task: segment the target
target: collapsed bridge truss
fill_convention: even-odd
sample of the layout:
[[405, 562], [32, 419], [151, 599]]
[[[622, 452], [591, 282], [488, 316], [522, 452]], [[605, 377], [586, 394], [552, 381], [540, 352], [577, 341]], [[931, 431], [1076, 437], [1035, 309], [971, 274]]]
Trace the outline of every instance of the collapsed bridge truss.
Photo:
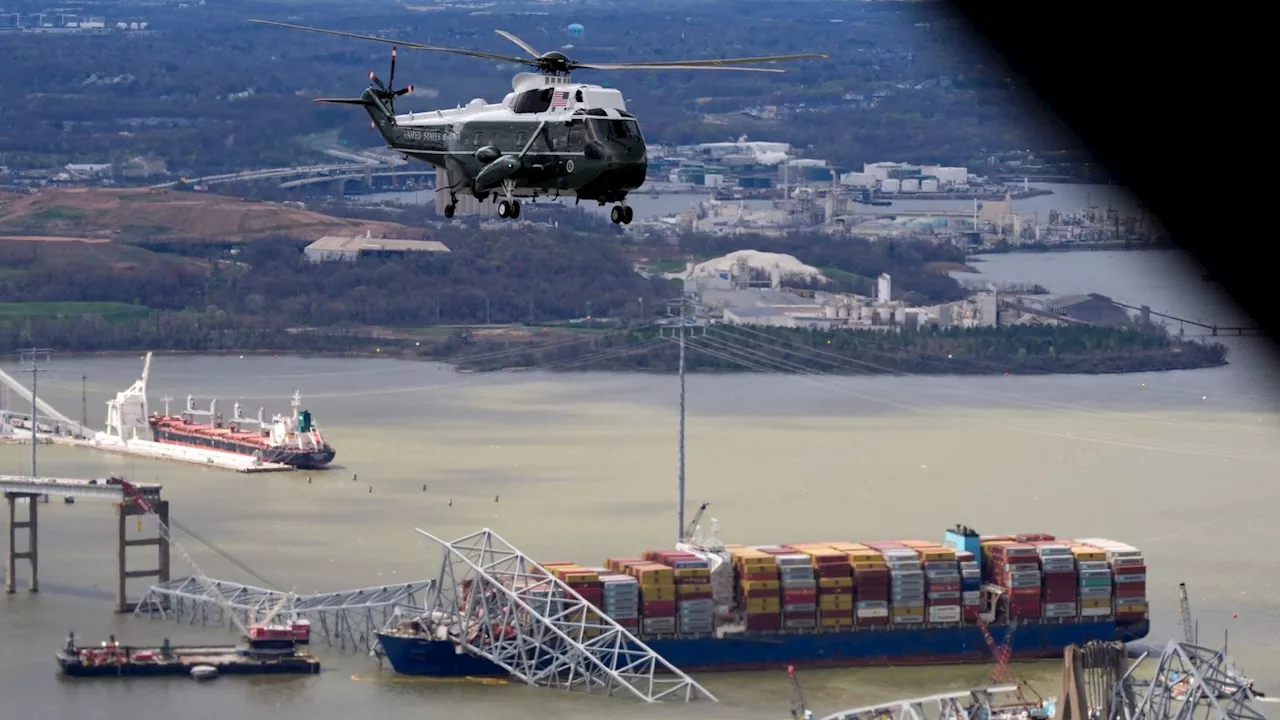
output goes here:
[[716, 700], [712, 695], [563, 582], [487, 528], [449, 543], [418, 529], [421, 534], [439, 543], [445, 550], [437, 587], [428, 605], [431, 617], [438, 618], [452, 639], [470, 653], [487, 659], [528, 684], [609, 694], [625, 693], [649, 702], [671, 698]]
[[312, 637], [322, 637], [328, 645], [359, 651], [371, 651], [377, 644], [375, 631], [394, 623], [402, 616], [418, 616], [424, 612], [426, 596], [434, 584], [431, 580], [395, 585], [377, 586], [345, 591], [305, 595], [297, 595], [219, 580], [200, 581], [193, 576], [150, 587], [135, 607], [134, 616], [169, 618], [194, 625], [218, 624], [234, 628], [234, 621], [222, 607], [214, 592], [224, 598], [228, 607], [247, 625], [276, 612], [283, 617], [305, 618], [312, 623]]

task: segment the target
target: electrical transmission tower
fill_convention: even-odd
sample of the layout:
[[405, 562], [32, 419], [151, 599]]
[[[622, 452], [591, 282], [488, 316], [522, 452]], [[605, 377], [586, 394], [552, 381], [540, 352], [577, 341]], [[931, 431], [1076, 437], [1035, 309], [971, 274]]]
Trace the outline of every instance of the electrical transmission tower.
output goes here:
[[29, 348], [18, 351], [21, 363], [29, 363], [29, 367], [25, 368], [20, 372], [29, 372], [31, 376], [31, 442], [30, 475], [33, 479], [38, 477], [37, 464], [37, 449], [38, 441], [37, 430], [38, 426], [37, 415], [37, 379], [40, 374], [49, 371], [39, 366], [40, 361], [49, 362], [52, 350], [47, 348]]

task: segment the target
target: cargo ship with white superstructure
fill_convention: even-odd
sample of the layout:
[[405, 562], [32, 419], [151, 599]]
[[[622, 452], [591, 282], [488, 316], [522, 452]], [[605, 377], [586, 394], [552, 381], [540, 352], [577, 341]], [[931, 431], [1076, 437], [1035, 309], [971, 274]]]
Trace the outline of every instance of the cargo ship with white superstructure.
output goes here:
[[[224, 465], [241, 463], [246, 467], [269, 467], [275, 469], [320, 469], [332, 462], [336, 453], [312, 418], [311, 413], [302, 407], [300, 393], [295, 391], [292, 400], [292, 414], [275, 415], [267, 422], [264, 408], [258, 408], [257, 418], [242, 416], [240, 403], [234, 403], [231, 418], [225, 420], [218, 410], [218, 400], [211, 400], [208, 410], [196, 410], [194, 396], [187, 395], [185, 409], [175, 415], [170, 409], [171, 398], [164, 397], [164, 413], [151, 412], [148, 397], [151, 353], [147, 353], [141, 378], [130, 387], [108, 402], [107, 428], [91, 441], [94, 446], [106, 448], [135, 448], [153, 455], [161, 451], [189, 455], [175, 458], [194, 461], [216, 457]], [[161, 446], [173, 448], [166, 451]]]
[[260, 408], [256, 419], [242, 416], [239, 403], [233, 404], [233, 416], [226, 424], [217, 412], [217, 400], [212, 400], [208, 411], [195, 410], [193, 397], [188, 395], [186, 409], [178, 415], [171, 415], [167, 401], [164, 414], [152, 414], [147, 420], [155, 442], [220, 451], [254, 458], [263, 462], [284, 464], [300, 469], [317, 469], [326, 466], [334, 459], [336, 452], [323, 436], [308, 410], [302, 409], [300, 392], [295, 392], [291, 403], [293, 411], [290, 415], [275, 415], [267, 424], [264, 409]]

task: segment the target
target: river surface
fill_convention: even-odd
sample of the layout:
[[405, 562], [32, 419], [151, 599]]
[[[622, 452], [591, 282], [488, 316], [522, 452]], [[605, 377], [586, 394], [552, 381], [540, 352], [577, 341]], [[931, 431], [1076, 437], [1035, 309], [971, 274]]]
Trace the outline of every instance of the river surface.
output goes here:
[[[1231, 364], [1215, 369], [1130, 375], [1031, 377], [865, 377], [691, 376], [688, 380], [688, 505], [710, 500], [726, 541], [750, 543], [897, 538], [939, 539], [956, 522], [990, 533], [1044, 531], [1067, 537], [1111, 537], [1135, 544], [1147, 554], [1154, 644], [1179, 635], [1177, 583], [1188, 582], [1203, 643], [1219, 644], [1228, 630], [1231, 652], [1264, 691], [1280, 692], [1280, 601], [1278, 597], [1280, 388], [1273, 382], [1276, 356], [1261, 338], [1230, 338]], [[596, 564], [605, 557], [670, 545], [675, 531], [677, 384], [673, 377], [608, 374], [458, 374], [442, 365], [391, 360], [273, 357], [156, 357], [150, 398], [208, 396], [283, 412], [296, 388], [338, 450], [337, 467], [325, 472], [246, 475], [59, 447], [40, 447], [40, 474], [88, 478], [116, 471], [138, 482], [161, 482], [174, 517], [281, 587], [305, 593], [432, 577], [440, 554], [414, 527], [451, 539], [490, 526], [534, 557]], [[106, 502], [41, 505], [41, 593], [0, 597], [0, 717], [27, 720], [263, 717], [354, 718], [782, 718], [789, 709], [785, 672], [699, 675], [719, 705], [659, 706], [504, 684], [405, 678], [378, 670], [368, 657], [317, 646], [327, 670], [314, 678], [225, 678], [203, 685], [184, 679], [70, 681], [57, 678], [53, 652], [71, 628], [88, 642], [112, 633], [130, 643], [230, 641], [227, 632], [113, 615], [114, 514]], [[1168, 251], [987, 256], [977, 267], [994, 279], [1041, 283], [1056, 292], [1095, 291], [1176, 316], [1232, 322], [1231, 304]], [[986, 682], [989, 666], [947, 668], [804, 670], [800, 676], [816, 716], [881, 700], [961, 689]], [[100, 423], [106, 399], [138, 377], [140, 357], [56, 359], [40, 382], [41, 395], [70, 416], [80, 415], [81, 375], [86, 375], [89, 417]], [[227, 561], [189, 539], [183, 544], [206, 575], [231, 580], [251, 580]], [[1045, 694], [1057, 694], [1059, 663], [1042, 662], [1015, 667]], [[25, 472], [29, 448], [2, 446], [0, 472]], [[191, 572], [175, 552], [174, 577]]]

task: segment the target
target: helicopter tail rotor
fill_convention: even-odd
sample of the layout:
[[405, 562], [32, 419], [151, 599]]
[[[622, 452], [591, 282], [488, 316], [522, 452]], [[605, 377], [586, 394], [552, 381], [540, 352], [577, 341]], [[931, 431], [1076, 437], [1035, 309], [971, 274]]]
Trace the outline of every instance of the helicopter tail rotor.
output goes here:
[[394, 114], [394, 99], [414, 91], [413, 84], [408, 85], [397, 90], [394, 86], [396, 68], [397, 50], [395, 45], [392, 48], [388, 80], [386, 84], [371, 70], [368, 75], [371, 83], [371, 89], [377, 97], [387, 103], [388, 109]]

